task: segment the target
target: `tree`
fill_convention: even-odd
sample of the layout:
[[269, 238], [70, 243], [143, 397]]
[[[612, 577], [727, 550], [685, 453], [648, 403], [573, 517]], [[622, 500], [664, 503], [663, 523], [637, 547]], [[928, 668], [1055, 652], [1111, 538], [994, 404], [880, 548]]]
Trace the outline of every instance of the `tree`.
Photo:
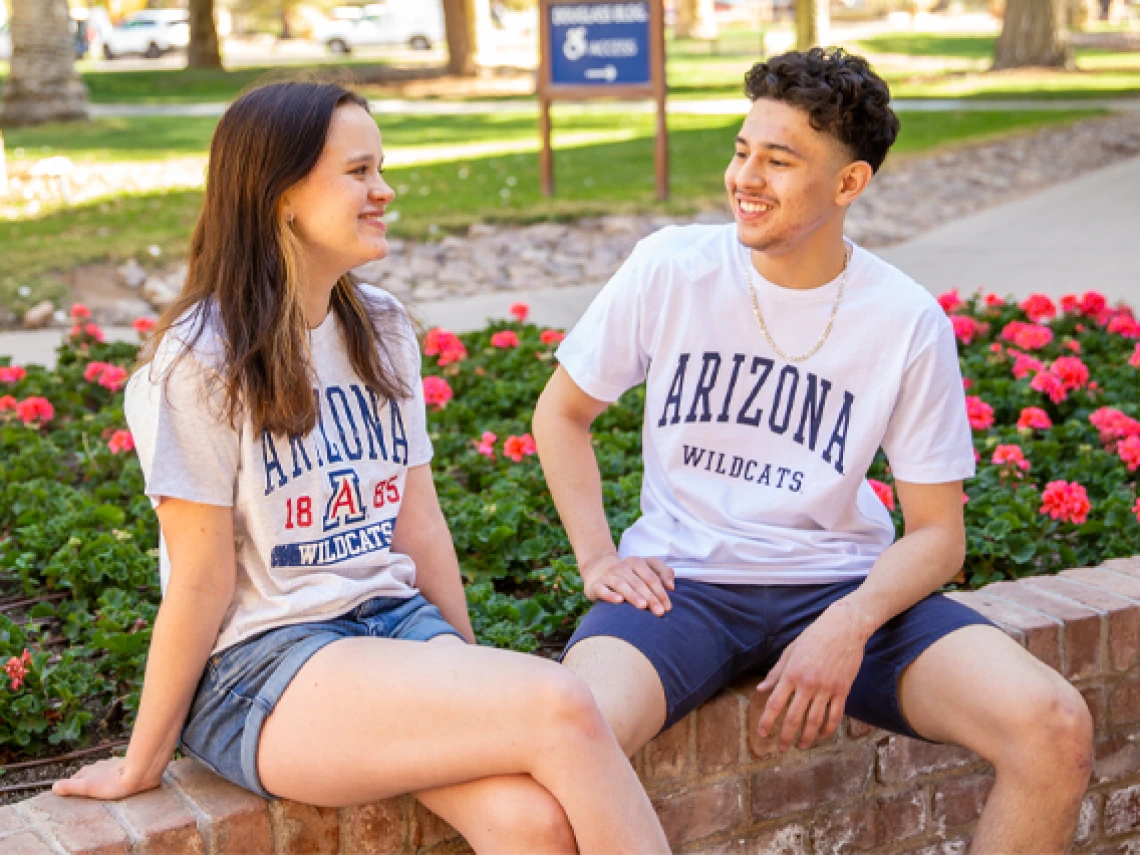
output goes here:
[[189, 9], [190, 40], [188, 50], [188, 67], [197, 68], [221, 68], [222, 66], [214, 14], [214, 0], [190, 0]]
[[1004, 13], [1002, 33], [996, 43], [994, 69], [1034, 66], [1061, 68], [1072, 68], [1074, 64], [1066, 26], [1067, 0], [1007, 0]]
[[10, 70], [3, 92], [3, 108], [0, 112], [0, 122], [8, 126], [40, 124], [53, 121], [84, 120], [89, 118], [87, 89], [75, 70], [75, 47], [72, 35], [67, 0], [12, 0], [10, 27], [12, 47]]
[[476, 25], [476, 13], [474, 0], [443, 0], [445, 30], [449, 54], [447, 70], [449, 74], [460, 76], [475, 76], [476, 72], [475, 58], [477, 50]]
[[716, 39], [718, 31], [713, 0], [679, 0], [676, 7], [677, 13], [674, 31], [676, 38], [688, 38], [709, 40]]
[[828, 8], [829, 4], [828, 0], [796, 0], [795, 7], [796, 50], [805, 51], [815, 46], [826, 43], [829, 20]]

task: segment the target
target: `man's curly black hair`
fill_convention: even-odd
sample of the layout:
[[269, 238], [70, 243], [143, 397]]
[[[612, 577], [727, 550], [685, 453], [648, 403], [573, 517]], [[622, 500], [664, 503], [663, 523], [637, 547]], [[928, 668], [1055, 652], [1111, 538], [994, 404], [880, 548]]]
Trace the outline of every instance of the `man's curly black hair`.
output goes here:
[[770, 98], [803, 110], [809, 115], [811, 126], [818, 131], [826, 132], [847, 146], [856, 159], [865, 161], [877, 172], [899, 132], [899, 120], [889, 105], [889, 88], [862, 57], [848, 53], [841, 48], [827, 49], [815, 47], [805, 52], [792, 51], [754, 65], [745, 76], [745, 93], [753, 103], [760, 98]]

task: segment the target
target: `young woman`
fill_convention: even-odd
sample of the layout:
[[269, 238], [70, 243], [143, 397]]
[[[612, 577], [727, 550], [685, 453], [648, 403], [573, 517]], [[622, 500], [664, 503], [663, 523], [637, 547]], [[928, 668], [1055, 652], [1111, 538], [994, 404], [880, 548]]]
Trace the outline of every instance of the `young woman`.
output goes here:
[[213, 137], [203, 212], [192, 242], [189, 276], [183, 294], [161, 321], [127, 390], [127, 415], [162, 531], [163, 602], [155, 625], [139, 715], [126, 756], [96, 763], [55, 786], [55, 793], [115, 800], [156, 786], [176, 744], [224, 777], [256, 793], [326, 806], [348, 806], [409, 792], [456, 827], [479, 852], [666, 852], [665, 837], [640, 784], [582, 682], [553, 662], [475, 646], [454, 549], [433, 485], [417, 347], [408, 318], [393, 297], [355, 282], [349, 270], [387, 254], [383, 214], [395, 195], [382, 177], [382, 138], [361, 97], [333, 84], [279, 83], [248, 92], [229, 108]]

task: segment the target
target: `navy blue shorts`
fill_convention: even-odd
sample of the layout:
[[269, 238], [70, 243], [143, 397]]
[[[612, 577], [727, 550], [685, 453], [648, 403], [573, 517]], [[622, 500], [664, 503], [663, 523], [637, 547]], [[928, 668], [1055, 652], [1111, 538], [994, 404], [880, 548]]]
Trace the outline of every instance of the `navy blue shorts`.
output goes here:
[[[661, 617], [626, 603], [595, 602], [562, 653], [589, 636], [612, 636], [630, 643], [649, 659], [662, 681], [667, 703], [666, 730], [743, 674], [767, 674], [788, 646], [832, 603], [855, 590], [863, 580], [821, 585], [721, 585], [679, 578], [670, 597], [673, 608]], [[862, 665], [846, 701], [845, 714], [873, 726], [919, 739], [901, 713], [898, 696], [898, 680], [903, 670], [929, 646], [952, 631], [970, 625], [993, 625], [990, 621], [959, 602], [935, 593], [886, 623], [868, 640]]]

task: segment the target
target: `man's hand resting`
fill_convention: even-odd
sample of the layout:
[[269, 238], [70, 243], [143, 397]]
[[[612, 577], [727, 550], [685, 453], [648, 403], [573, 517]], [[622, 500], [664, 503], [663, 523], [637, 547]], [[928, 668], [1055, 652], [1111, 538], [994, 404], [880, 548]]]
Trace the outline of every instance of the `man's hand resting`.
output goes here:
[[789, 748], [803, 724], [798, 748], [807, 749], [818, 739], [825, 739], [836, 731], [842, 720], [846, 700], [860, 668], [869, 634], [851, 605], [839, 600], [822, 613], [813, 624], [786, 648], [781, 658], [756, 689], [761, 692], [773, 690], [758, 724], [760, 738], [768, 738], [785, 706], [790, 704], [778, 742], [780, 751]]
[[585, 594], [592, 601], [601, 600], [615, 604], [627, 602], [641, 609], [648, 609], [657, 616], [663, 616], [672, 606], [667, 592], [674, 590], [674, 574], [672, 569], [658, 558], [622, 558], [615, 554], [610, 554], [594, 560], [580, 568]]

